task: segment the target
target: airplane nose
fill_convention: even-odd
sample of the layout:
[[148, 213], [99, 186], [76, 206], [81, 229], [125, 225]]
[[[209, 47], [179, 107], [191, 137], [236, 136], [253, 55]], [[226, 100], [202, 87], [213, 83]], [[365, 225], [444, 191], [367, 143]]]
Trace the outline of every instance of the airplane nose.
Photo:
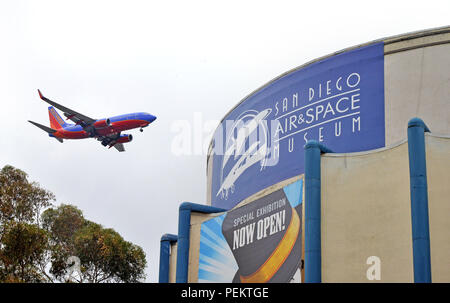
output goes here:
[[150, 114], [149, 113], [147, 119], [150, 123], [153, 122], [155, 119], [156, 121], [156, 116], [154, 116]]

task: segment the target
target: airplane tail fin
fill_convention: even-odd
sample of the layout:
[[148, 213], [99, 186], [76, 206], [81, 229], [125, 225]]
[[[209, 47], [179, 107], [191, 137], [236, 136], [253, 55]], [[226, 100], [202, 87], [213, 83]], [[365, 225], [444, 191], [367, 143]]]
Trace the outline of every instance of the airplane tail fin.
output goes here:
[[63, 143], [63, 139], [56, 137], [53, 134], [58, 131], [54, 129], [35, 122], [29, 120], [27, 121], [39, 128], [43, 130], [48, 133], [50, 137], [54, 137], [56, 139], [60, 142]]
[[58, 113], [53, 106], [49, 106], [51, 107], [48, 107], [49, 116], [50, 124], [51, 128], [56, 129], [64, 128], [67, 124]]

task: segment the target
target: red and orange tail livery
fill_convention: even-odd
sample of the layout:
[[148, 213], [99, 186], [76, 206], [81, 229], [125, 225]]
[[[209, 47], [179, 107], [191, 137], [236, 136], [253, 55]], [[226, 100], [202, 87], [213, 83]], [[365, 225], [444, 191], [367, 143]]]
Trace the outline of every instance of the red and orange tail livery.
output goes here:
[[50, 125], [52, 129], [60, 129], [64, 128], [67, 124], [58, 113], [53, 106], [49, 106], [51, 107], [48, 107], [48, 111], [49, 115]]

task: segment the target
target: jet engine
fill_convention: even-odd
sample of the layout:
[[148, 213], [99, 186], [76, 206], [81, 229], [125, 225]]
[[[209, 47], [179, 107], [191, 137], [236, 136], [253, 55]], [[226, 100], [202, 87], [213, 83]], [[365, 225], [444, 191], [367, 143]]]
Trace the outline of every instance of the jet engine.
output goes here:
[[116, 141], [116, 143], [127, 143], [132, 141], [133, 137], [131, 134], [124, 134], [120, 136]]
[[111, 124], [110, 119], [109, 118], [105, 119], [97, 120], [93, 125], [96, 129], [105, 128], [110, 126]]

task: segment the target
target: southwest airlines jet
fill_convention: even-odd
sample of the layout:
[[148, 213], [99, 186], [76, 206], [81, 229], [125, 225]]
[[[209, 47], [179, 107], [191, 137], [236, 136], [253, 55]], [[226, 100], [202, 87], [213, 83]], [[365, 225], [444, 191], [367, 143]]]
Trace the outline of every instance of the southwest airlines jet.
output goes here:
[[[29, 122], [45, 131], [52, 137], [62, 143], [64, 139], [75, 139], [94, 138], [100, 141], [103, 146], [115, 147], [120, 152], [126, 151], [122, 143], [131, 142], [133, 137], [131, 134], [121, 134], [122, 131], [139, 128], [142, 133], [144, 127], [146, 127], [157, 118], [150, 114], [142, 112], [122, 115], [108, 118], [98, 119], [93, 119], [68, 108], [48, 99], [38, 90], [40, 98], [51, 105], [48, 109], [50, 122], [50, 128], [32, 121]], [[75, 124], [66, 123], [57, 112], [55, 109], [56, 108], [62, 111], [67, 120], [72, 120]]]

